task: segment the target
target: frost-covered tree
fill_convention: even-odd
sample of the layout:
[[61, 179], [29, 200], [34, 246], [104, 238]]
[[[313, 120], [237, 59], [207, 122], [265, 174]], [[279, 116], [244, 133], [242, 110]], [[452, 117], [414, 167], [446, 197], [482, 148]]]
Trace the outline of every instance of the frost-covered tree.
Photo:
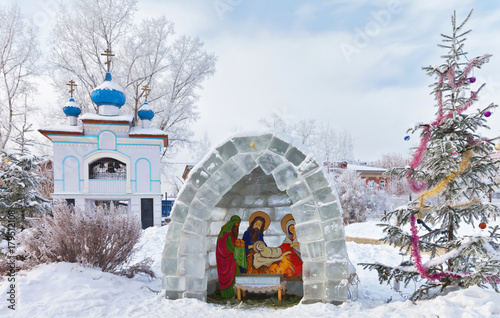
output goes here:
[[313, 148], [323, 161], [332, 163], [345, 161], [349, 162], [354, 160], [354, 144], [352, 135], [346, 130], [338, 132], [331, 127], [329, 123], [325, 125], [321, 125], [318, 131], [317, 143]]
[[352, 161], [354, 158], [354, 143], [352, 135], [346, 130], [339, 132], [332, 128], [328, 122], [326, 125], [320, 125], [313, 119], [302, 119], [298, 121], [291, 120], [274, 111], [270, 117], [260, 119], [259, 123], [267, 128], [277, 130], [289, 134], [314, 151], [319, 156], [322, 161], [331, 163], [345, 161]]
[[[384, 169], [402, 168], [407, 166], [409, 162], [409, 159], [405, 158], [400, 154], [394, 153], [388, 154], [383, 154], [380, 159], [370, 164], [375, 167], [386, 168]], [[384, 190], [387, 193], [391, 195], [395, 195], [399, 196], [404, 195], [409, 195], [410, 191], [408, 184], [405, 180], [398, 178], [393, 178], [389, 180], [387, 185]]]
[[192, 161], [193, 165], [202, 160], [205, 155], [209, 152], [212, 147], [212, 143], [209, 137], [208, 132], [205, 131], [202, 138], [199, 139], [195, 141], [195, 142], [191, 148], [191, 152], [193, 153]]
[[366, 183], [356, 171], [352, 170], [341, 170], [335, 178], [336, 188], [340, 199], [343, 212], [343, 218], [344, 224], [348, 224], [358, 222], [363, 222], [371, 212], [373, 207], [373, 204], [370, 192], [366, 185]]
[[102, 83], [106, 72], [105, 59], [101, 54], [108, 49], [114, 53], [112, 68], [113, 79], [124, 88], [127, 98], [126, 106], [137, 116], [137, 112], [142, 105], [144, 92], [141, 88], [147, 84], [151, 91], [148, 100], [156, 115], [153, 120], [157, 127], [169, 133], [169, 152], [190, 142], [192, 137], [191, 126], [198, 119], [197, 104], [202, 83], [215, 72], [216, 56], [205, 51], [203, 42], [196, 38], [183, 35], [176, 37], [173, 23], [167, 20], [164, 16], [146, 19], [136, 24], [134, 20], [137, 4], [137, 0], [109, 0], [105, 1], [93, 0], [75, 0], [60, 4], [51, 38], [51, 51], [49, 63], [54, 73], [53, 78], [57, 87], [64, 87], [64, 83], [73, 78], [80, 85], [76, 97], [84, 111], [97, 111], [97, 106], [92, 103], [90, 96], [93, 89]]
[[268, 117], [259, 119], [259, 123], [266, 128], [280, 131], [290, 135], [296, 138], [303, 144], [309, 147], [313, 147], [317, 143], [318, 133], [317, 124], [314, 119], [302, 119], [297, 122], [289, 118], [278, 112], [274, 112]]
[[0, 41], [1, 45], [0, 56], [0, 149], [5, 149], [9, 141], [16, 136], [15, 127], [22, 119], [27, 101], [36, 91], [33, 81], [34, 76], [39, 73], [39, 63], [40, 53], [38, 49], [37, 34], [35, 28], [27, 24], [23, 18], [17, 5], [13, 3], [9, 6], [0, 6]]
[[[494, 177], [498, 170], [492, 158], [493, 144], [490, 140], [479, 135], [478, 130], [487, 128], [486, 122], [496, 104], [472, 112], [471, 107], [478, 99], [479, 92], [484, 85], [473, 84], [476, 80], [472, 75], [472, 69], [480, 67], [490, 59], [489, 54], [468, 59], [463, 45], [469, 31], [462, 30], [470, 15], [460, 24], [456, 23], [456, 14], [452, 16], [452, 35], [443, 35], [441, 47], [447, 50], [442, 65], [422, 68], [435, 79], [433, 90], [437, 108], [436, 119], [427, 125], [421, 125], [409, 131], [420, 130], [421, 141], [409, 166], [391, 171], [396, 175], [407, 178], [411, 189], [418, 194], [418, 199], [408, 206], [389, 213], [383, 219], [386, 236], [382, 239], [412, 253], [411, 265], [407, 262], [396, 268], [377, 263], [363, 265], [378, 272], [380, 282], [401, 282], [405, 284], [417, 279], [422, 282], [411, 298], [415, 300], [442, 292], [449, 287], [490, 286], [498, 292], [500, 264], [499, 243], [500, 236], [498, 226], [487, 228], [488, 213], [499, 213], [496, 206], [486, 203], [485, 196], [494, 191]], [[477, 235], [461, 236], [457, 230], [464, 224], [476, 225], [480, 222], [479, 227], [483, 232]], [[421, 252], [431, 252], [431, 259], [422, 263]], [[418, 230], [417, 223], [426, 227]]]
[[3, 151], [0, 155], [1, 164], [0, 167], [0, 179], [1, 183], [0, 194], [0, 223], [5, 226], [8, 223], [14, 221], [17, 229], [22, 229], [27, 225], [26, 218], [38, 216], [46, 210], [48, 201], [41, 196], [38, 190], [43, 177], [38, 174], [41, 158], [26, 152], [22, 154], [10, 153]]

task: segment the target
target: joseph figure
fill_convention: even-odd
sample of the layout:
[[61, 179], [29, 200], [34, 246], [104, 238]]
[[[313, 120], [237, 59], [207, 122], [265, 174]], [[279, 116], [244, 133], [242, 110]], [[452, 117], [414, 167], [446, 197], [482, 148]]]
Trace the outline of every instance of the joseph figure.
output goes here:
[[239, 216], [235, 215], [222, 227], [217, 241], [216, 252], [216, 258], [219, 284], [222, 296], [227, 298], [236, 296], [234, 288], [233, 288], [236, 276], [240, 275], [240, 269], [238, 265], [244, 265], [238, 260], [241, 259], [240, 253], [243, 252], [243, 261], [244, 259], [244, 248], [236, 246], [238, 235], [239, 227], [241, 220]]

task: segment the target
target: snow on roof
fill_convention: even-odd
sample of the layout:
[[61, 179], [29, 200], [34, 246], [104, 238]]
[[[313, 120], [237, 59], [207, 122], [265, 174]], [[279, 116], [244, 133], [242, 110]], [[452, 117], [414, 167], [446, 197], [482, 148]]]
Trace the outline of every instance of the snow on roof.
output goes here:
[[101, 89], [104, 90], [114, 90], [122, 92], [123, 90], [123, 88], [112, 80], [112, 79], [108, 80], [105, 80], [104, 82], [94, 89], [94, 91]]
[[86, 120], [107, 121], [128, 121], [129, 123], [133, 122], [134, 118], [135, 117], [131, 114], [127, 114], [115, 116], [106, 116], [98, 114], [86, 113], [80, 116], [81, 121]]
[[358, 165], [348, 164], [347, 167], [347, 169], [351, 170], [360, 171], [378, 171], [383, 172], [387, 171], [387, 169], [375, 167], [373, 167], [362, 165]]
[[60, 125], [59, 125], [55, 126], [53, 126], [41, 128], [40, 130], [44, 131], [63, 132], [74, 132], [83, 133], [83, 127], [81, 126]]
[[161, 130], [156, 128], [151, 127], [147, 128], [137, 127], [132, 127], [130, 131], [129, 135], [151, 135], [166, 136], [168, 135], [167, 132]]

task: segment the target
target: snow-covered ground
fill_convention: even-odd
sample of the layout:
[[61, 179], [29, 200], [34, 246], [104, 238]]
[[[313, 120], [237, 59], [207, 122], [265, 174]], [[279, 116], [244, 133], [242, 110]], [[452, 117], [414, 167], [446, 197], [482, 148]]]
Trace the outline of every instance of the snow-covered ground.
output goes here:
[[[288, 317], [413, 317], [500, 317], [500, 295], [491, 290], [485, 290], [475, 287], [450, 293], [431, 300], [419, 301], [416, 305], [406, 300], [387, 285], [379, 285], [376, 272], [364, 270], [357, 264], [361, 262], [381, 262], [393, 265], [399, 264], [402, 258], [397, 249], [384, 245], [371, 245], [348, 242], [348, 250], [351, 261], [355, 264], [361, 281], [359, 288], [359, 300], [338, 306], [327, 304], [300, 305], [280, 310], [264, 308], [242, 309], [209, 304], [192, 299], [166, 300], [161, 293], [161, 277], [160, 262], [167, 226], [160, 228], [151, 228], [144, 231], [133, 262], [150, 256], [154, 261], [153, 268], [159, 277], [151, 281], [143, 275], [130, 279], [106, 273], [94, 268], [87, 268], [68, 263], [59, 263], [40, 266], [28, 272], [22, 272], [17, 274], [17, 303], [15, 312], [7, 308], [7, 294], [9, 287], [7, 280], [0, 282], [0, 317], [174, 317]], [[346, 235], [374, 238], [381, 238], [381, 232], [375, 225], [379, 221], [369, 221], [364, 223], [353, 224], [346, 227]], [[409, 286], [404, 291], [410, 293], [415, 286]]]

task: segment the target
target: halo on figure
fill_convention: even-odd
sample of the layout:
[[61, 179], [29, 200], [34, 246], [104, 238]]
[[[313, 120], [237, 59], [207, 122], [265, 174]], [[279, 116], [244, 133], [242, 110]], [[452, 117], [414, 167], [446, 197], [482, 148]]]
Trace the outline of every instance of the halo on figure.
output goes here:
[[259, 216], [265, 219], [264, 232], [269, 226], [271, 221], [269, 215], [266, 213], [262, 211], [257, 211], [253, 213], [252, 213], [249, 219], [249, 224], [251, 224], [254, 219]]
[[284, 216], [281, 221], [281, 227], [283, 231], [287, 236], [288, 234], [288, 230], [290, 220], [291, 222], [292, 220], [294, 225], [295, 223], [295, 222], [294, 218], [292, 214], [288, 214]]

